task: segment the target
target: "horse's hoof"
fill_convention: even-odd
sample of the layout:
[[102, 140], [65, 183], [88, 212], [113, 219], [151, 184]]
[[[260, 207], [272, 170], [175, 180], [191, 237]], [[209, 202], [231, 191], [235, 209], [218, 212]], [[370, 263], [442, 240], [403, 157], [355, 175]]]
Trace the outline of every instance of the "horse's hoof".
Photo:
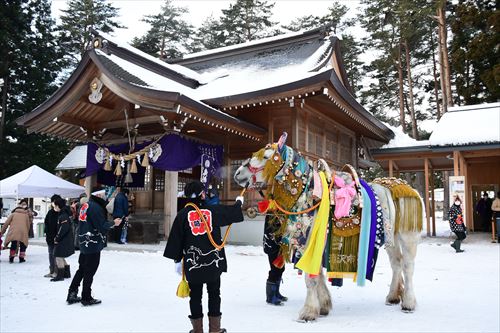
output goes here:
[[297, 319], [297, 322], [301, 323], [305, 323], [312, 322], [316, 320], [316, 318], [301, 318]]
[[413, 313], [415, 309], [406, 307], [402, 307], [402, 312], [407, 313]]
[[400, 299], [398, 298], [396, 299], [387, 299], [385, 304], [391, 306], [396, 305], [400, 303]]
[[329, 313], [329, 311], [320, 311], [320, 316], [327, 316]]

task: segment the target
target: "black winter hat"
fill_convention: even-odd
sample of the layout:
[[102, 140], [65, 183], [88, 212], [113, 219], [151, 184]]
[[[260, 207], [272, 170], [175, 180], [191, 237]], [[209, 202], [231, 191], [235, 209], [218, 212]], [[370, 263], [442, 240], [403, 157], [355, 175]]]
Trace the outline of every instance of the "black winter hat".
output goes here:
[[193, 194], [195, 198], [200, 196], [204, 188], [203, 184], [199, 181], [193, 181], [185, 185], [184, 192], [186, 198], [193, 198]]

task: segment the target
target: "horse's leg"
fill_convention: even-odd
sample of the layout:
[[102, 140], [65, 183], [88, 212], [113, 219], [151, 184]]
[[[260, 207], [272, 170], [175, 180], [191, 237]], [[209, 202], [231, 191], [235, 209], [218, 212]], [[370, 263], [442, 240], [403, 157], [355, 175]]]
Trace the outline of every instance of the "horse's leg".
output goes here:
[[401, 296], [403, 292], [403, 284], [401, 272], [402, 272], [402, 254], [400, 248], [399, 233], [394, 238], [394, 245], [386, 248], [389, 258], [392, 269], [392, 279], [390, 289], [388, 294], [386, 298], [386, 305], [392, 305], [399, 304]]
[[318, 278], [318, 295], [320, 307], [320, 315], [324, 316], [328, 315], [330, 311], [332, 308], [332, 301], [330, 292], [326, 285], [325, 280], [326, 280], [322, 269]]
[[312, 321], [318, 318], [320, 313], [320, 304], [318, 296], [318, 286], [319, 276], [311, 277], [307, 274], [305, 274], [305, 281], [307, 290], [307, 294], [304, 306], [301, 310], [299, 316], [299, 320], [308, 321]]
[[411, 312], [415, 309], [416, 305], [416, 301], [413, 286], [413, 282], [414, 266], [417, 248], [418, 240], [419, 242], [420, 232], [405, 232], [400, 234], [403, 263], [404, 287], [404, 291], [402, 299], [402, 310], [406, 312]]

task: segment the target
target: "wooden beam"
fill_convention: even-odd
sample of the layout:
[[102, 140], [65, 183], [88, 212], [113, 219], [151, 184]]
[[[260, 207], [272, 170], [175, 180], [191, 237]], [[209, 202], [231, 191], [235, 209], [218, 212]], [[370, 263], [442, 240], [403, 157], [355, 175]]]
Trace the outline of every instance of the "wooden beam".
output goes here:
[[429, 203], [429, 162], [428, 158], [425, 158], [424, 160], [425, 190], [425, 198], [426, 218], [426, 226], [427, 236], [431, 236], [430, 226]]
[[89, 123], [85, 121], [78, 119], [76, 119], [67, 115], [64, 114], [58, 117], [57, 116], [57, 121], [63, 123], [74, 126], [83, 128], [86, 130], [91, 131], [94, 129], [92, 124]]
[[[134, 118], [129, 118], [128, 124], [130, 128], [133, 128], [135, 125], [140, 124], [162, 123], [161, 118], [156, 115], [151, 116], [146, 116]], [[124, 118], [123, 120], [117, 120], [99, 123], [94, 129], [102, 129], [107, 128], [105, 129], [120, 128], [127, 128], [127, 122]]]
[[459, 151], [453, 151], [454, 170], [454, 176], [459, 176]]
[[434, 171], [432, 168], [430, 171], [430, 176], [431, 194], [432, 214], [432, 236], [436, 237], [436, 226], [435, 209], [436, 205], [435, 204], [435, 192], [434, 194], [435, 188], [434, 175]]

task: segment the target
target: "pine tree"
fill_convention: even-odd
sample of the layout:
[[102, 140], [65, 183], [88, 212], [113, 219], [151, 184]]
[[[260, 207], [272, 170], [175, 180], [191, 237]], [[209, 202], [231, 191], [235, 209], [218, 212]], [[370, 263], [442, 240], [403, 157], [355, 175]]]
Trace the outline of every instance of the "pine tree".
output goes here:
[[166, 0], [162, 6], [160, 13], [153, 15], [148, 15], [143, 18], [143, 21], [148, 23], [152, 26], [145, 35], [132, 41], [132, 45], [147, 53], [160, 58], [160, 59], [177, 58], [190, 50], [190, 45], [192, 44], [191, 37], [194, 33], [193, 26], [187, 23], [181, 16], [188, 13], [188, 9], [184, 7], [178, 7], [174, 5], [171, 0]]
[[197, 52], [203, 50], [207, 50], [222, 47], [226, 45], [226, 36], [224, 35], [221, 23], [211, 15], [206, 19], [198, 29], [194, 38], [193, 39], [193, 43], [190, 48], [193, 52]]
[[50, 15], [50, 4], [48, 0], [29, 0], [17, 1], [2, 1], [0, 13], [1, 17], [0, 36], [3, 47], [1, 49], [0, 76], [3, 80], [2, 93], [2, 114], [3, 132], [0, 139], [0, 178], [4, 178], [22, 170], [31, 165], [36, 164], [49, 171], [53, 171], [58, 162], [63, 158], [68, 149], [67, 143], [43, 135], [26, 133], [26, 129], [17, 125], [14, 120], [31, 111], [48, 98], [57, 88], [54, 83], [64, 64], [63, 50], [54, 36], [54, 22]]
[[497, 102], [500, 98], [500, 77], [498, 73], [500, 68], [499, 62], [500, 56], [500, 17], [497, 3], [492, 0], [460, 0], [453, 8], [453, 14], [450, 21], [452, 36], [450, 52], [451, 67], [454, 79], [454, 83], [459, 103], [467, 105], [488, 102]]
[[355, 39], [353, 35], [347, 32], [347, 28], [354, 26], [354, 20], [345, 18], [349, 8], [336, 1], [334, 1], [326, 14], [322, 17], [310, 15], [297, 18], [293, 20], [290, 24], [281, 26], [285, 29], [292, 31], [309, 30], [323, 26], [329, 25], [333, 33], [341, 39], [341, 52], [346, 72], [348, 77], [349, 83], [355, 92], [360, 88], [362, 75], [361, 68], [362, 62], [358, 59], [362, 53], [361, 44]]
[[90, 32], [91, 28], [105, 33], [110, 33], [119, 28], [125, 28], [116, 21], [119, 10], [105, 0], [68, 0], [68, 8], [62, 11], [64, 14], [60, 17], [62, 22], [59, 28], [62, 31], [61, 40], [65, 47], [70, 59], [71, 65], [75, 66], [80, 60], [86, 48], [86, 44], [90, 41], [92, 37]]
[[272, 29], [276, 25], [271, 20], [273, 4], [265, 0], [237, 0], [236, 3], [230, 5], [229, 9], [222, 9], [221, 26], [222, 30], [225, 36], [225, 45], [232, 45], [254, 40], [276, 34]]

